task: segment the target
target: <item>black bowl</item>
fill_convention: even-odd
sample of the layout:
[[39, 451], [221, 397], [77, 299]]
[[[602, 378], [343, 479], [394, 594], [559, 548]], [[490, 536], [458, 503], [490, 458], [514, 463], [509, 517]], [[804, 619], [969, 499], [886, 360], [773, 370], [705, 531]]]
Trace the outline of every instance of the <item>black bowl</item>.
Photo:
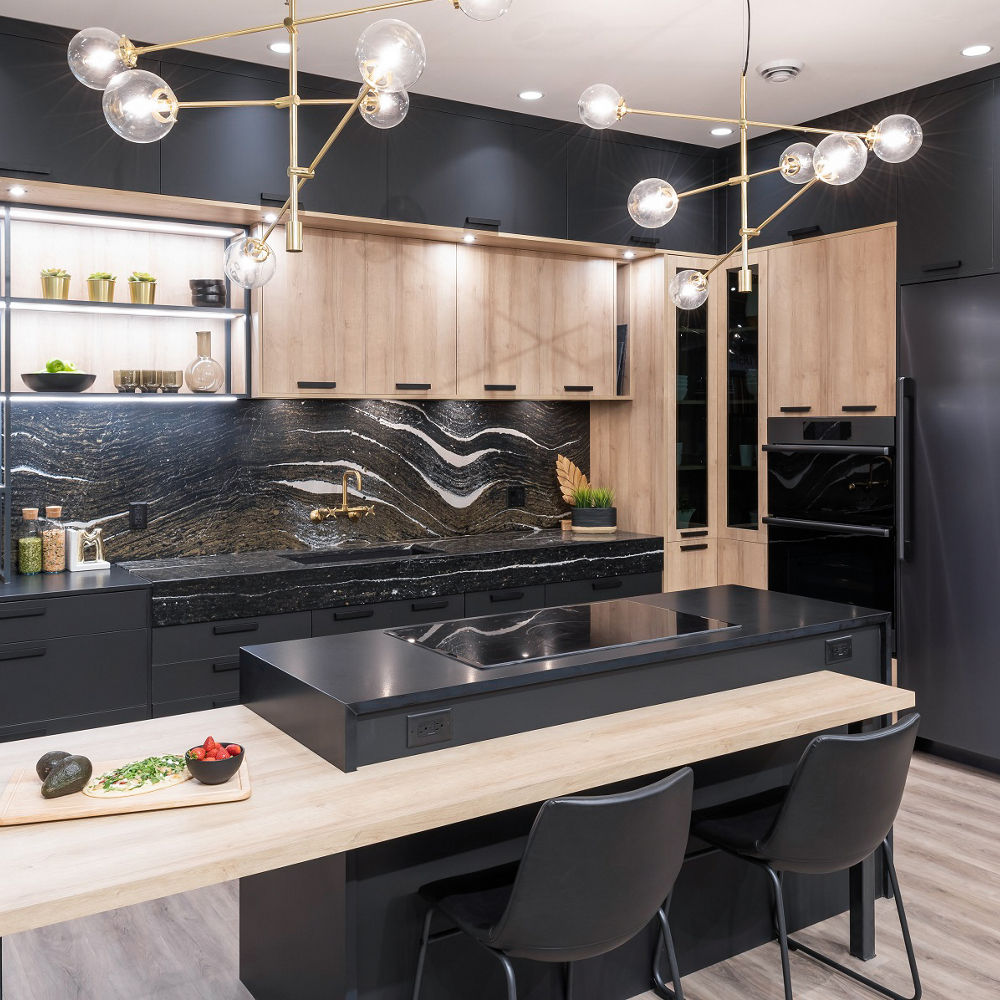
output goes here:
[[[205, 784], [222, 784], [234, 776], [241, 766], [246, 755], [246, 747], [242, 744], [236, 744], [242, 747], [242, 752], [235, 756], [220, 761], [214, 760], [202, 760], [194, 759], [189, 756], [190, 750], [185, 753], [185, 759], [188, 769], [194, 778]], [[227, 746], [237, 741], [222, 741], [222, 745]]]
[[54, 373], [43, 372], [39, 373], [23, 373], [20, 378], [28, 388], [37, 392], [81, 392], [93, 385], [96, 380], [96, 375], [78, 372], [62, 372]]
[[205, 291], [217, 291], [223, 295], [225, 291], [225, 279], [217, 278], [212, 279], [189, 279], [189, 286], [192, 290]]

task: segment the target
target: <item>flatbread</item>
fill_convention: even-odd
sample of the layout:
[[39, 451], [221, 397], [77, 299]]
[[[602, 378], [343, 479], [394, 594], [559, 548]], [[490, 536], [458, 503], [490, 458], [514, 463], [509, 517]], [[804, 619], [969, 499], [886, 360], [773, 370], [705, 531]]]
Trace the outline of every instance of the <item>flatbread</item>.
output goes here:
[[158, 782], [147, 781], [139, 787], [122, 789], [103, 789], [104, 775], [96, 775], [82, 790], [83, 794], [96, 798], [112, 798], [116, 799], [149, 793], [174, 786], [192, 778], [190, 771], [186, 767], [176, 774], [163, 776]]

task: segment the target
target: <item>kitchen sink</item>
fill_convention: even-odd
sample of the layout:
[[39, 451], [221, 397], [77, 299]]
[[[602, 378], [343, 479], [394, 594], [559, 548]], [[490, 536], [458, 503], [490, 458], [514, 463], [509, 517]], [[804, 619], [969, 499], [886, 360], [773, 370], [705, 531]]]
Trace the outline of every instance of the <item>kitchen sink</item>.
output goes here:
[[325, 565], [346, 562], [365, 562], [375, 560], [412, 557], [414, 556], [440, 554], [437, 549], [417, 543], [402, 545], [370, 546], [351, 548], [340, 548], [324, 550], [315, 550], [303, 553], [290, 554], [284, 558], [303, 565]]

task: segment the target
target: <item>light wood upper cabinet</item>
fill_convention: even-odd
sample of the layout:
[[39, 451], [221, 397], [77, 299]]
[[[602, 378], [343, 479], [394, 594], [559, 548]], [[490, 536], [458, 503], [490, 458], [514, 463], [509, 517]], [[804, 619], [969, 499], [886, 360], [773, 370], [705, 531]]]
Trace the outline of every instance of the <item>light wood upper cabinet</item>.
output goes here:
[[[365, 392], [365, 236], [322, 230], [305, 230], [304, 252], [292, 254], [278, 249], [276, 276], [257, 294], [258, 328], [255, 340], [255, 380], [258, 392], [264, 395], [293, 396], [359, 395]], [[284, 243], [283, 230], [275, 234], [272, 245], [280, 248]]]
[[456, 290], [457, 266], [456, 245], [429, 241], [367, 236], [366, 361], [365, 393], [378, 396], [451, 396], [457, 393]]
[[615, 391], [615, 299], [616, 261], [540, 254], [537, 258], [540, 283], [539, 301], [541, 339], [539, 384], [540, 396], [585, 399], [598, 396], [612, 396]]
[[458, 392], [462, 397], [521, 398], [538, 396], [540, 381], [540, 315], [539, 310], [540, 272], [535, 255], [511, 250], [463, 246], [458, 248]]

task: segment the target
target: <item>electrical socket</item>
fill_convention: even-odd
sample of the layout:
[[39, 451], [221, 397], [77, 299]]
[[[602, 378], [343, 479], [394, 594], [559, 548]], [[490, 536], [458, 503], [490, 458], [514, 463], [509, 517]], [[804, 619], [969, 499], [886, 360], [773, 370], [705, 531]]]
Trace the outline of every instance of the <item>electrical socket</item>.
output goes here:
[[145, 530], [148, 526], [148, 502], [135, 502], [129, 504], [129, 523], [130, 529], [137, 530]]
[[851, 659], [853, 654], [853, 648], [852, 637], [846, 636], [826, 640], [825, 645], [825, 663], [828, 665], [842, 662]]
[[412, 748], [433, 744], [450, 742], [452, 735], [452, 717], [451, 708], [407, 715], [407, 747]]

